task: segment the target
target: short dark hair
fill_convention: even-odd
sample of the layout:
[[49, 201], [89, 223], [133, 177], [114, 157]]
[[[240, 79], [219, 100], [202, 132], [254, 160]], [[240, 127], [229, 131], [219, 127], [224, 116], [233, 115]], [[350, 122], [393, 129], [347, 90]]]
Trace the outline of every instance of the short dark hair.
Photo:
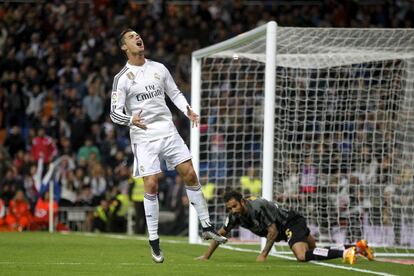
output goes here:
[[226, 192], [223, 197], [225, 203], [226, 202], [227, 202], [231, 200], [231, 199], [235, 199], [236, 201], [241, 202], [241, 201], [243, 198], [242, 194], [240, 192], [234, 191], [228, 191], [230, 192]]
[[129, 32], [133, 32], [134, 30], [130, 28], [126, 28], [128, 29], [124, 29], [120, 34], [118, 38], [118, 43], [119, 47], [122, 47], [125, 43], [124, 39], [124, 35]]

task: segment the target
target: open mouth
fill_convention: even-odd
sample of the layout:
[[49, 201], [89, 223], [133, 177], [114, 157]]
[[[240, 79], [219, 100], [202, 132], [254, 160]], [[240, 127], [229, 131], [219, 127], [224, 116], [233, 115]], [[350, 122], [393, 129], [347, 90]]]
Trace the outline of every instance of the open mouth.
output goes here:
[[137, 42], [137, 44], [136, 45], [140, 47], [142, 46], [142, 42]]

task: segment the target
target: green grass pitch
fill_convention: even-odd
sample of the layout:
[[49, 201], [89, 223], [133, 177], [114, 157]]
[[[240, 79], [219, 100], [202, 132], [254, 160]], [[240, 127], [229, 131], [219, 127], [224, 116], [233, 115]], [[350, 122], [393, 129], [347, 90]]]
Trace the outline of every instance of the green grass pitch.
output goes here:
[[[310, 263], [303, 263], [272, 256], [264, 263], [255, 263], [256, 252], [240, 252], [222, 248], [218, 249], [210, 261], [199, 261], [194, 259], [206, 250], [206, 245], [189, 245], [185, 238], [167, 237], [161, 237], [161, 245], [166, 257], [164, 264], [156, 264], [151, 261], [147, 239], [141, 236], [125, 236], [90, 234], [62, 234], [36, 233], [26, 232], [24, 233], [0, 233], [0, 275], [194, 275], [198, 276], [229, 275], [250, 275], [254, 276], [275, 275], [394, 275], [414, 275], [414, 266], [377, 262], [368, 262], [360, 257], [357, 264], [351, 266], [343, 263], [339, 260], [328, 261], [323, 263], [334, 266], [328, 267]], [[350, 271], [342, 268], [355, 268], [361, 271]], [[239, 248], [248, 248], [248, 246], [239, 246]], [[256, 245], [250, 249], [258, 249]]]

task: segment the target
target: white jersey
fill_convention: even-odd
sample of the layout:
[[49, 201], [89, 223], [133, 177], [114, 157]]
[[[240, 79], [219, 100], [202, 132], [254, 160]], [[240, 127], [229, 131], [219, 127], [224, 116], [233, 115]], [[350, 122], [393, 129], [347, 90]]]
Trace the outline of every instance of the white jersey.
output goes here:
[[[111, 106], [110, 117], [113, 122], [121, 125], [130, 126], [130, 131], [131, 143], [135, 143], [143, 140], [150, 141], [170, 136], [178, 132], [172, 120], [172, 115], [165, 101], [165, 93], [169, 96], [173, 103], [186, 115], [188, 103], [184, 96], [177, 87], [169, 71], [163, 64], [146, 59], [143, 66], [135, 66], [128, 63], [125, 66], [114, 78], [111, 99]], [[141, 116], [148, 129], [144, 130], [132, 125], [132, 115], [140, 113], [142, 111]]]

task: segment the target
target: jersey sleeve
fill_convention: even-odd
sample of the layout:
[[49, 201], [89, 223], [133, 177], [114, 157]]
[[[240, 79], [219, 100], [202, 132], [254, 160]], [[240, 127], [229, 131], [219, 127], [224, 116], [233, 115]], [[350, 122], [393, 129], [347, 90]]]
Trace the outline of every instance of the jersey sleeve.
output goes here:
[[124, 84], [121, 78], [121, 80], [116, 76], [114, 79], [111, 97], [111, 104], [110, 117], [113, 122], [120, 125], [130, 126], [132, 123], [132, 116], [126, 115], [124, 112], [125, 103], [126, 99], [126, 94]]
[[168, 69], [164, 66], [163, 66], [165, 73], [164, 86], [165, 84], [165, 91], [166, 93], [174, 104], [185, 114], [187, 114], [187, 106], [189, 106], [189, 104], [183, 94], [178, 88]]
[[225, 233], [229, 233], [231, 230], [239, 225], [240, 225], [240, 221], [234, 216], [230, 214], [227, 217], [223, 226], [223, 229], [227, 232]]

